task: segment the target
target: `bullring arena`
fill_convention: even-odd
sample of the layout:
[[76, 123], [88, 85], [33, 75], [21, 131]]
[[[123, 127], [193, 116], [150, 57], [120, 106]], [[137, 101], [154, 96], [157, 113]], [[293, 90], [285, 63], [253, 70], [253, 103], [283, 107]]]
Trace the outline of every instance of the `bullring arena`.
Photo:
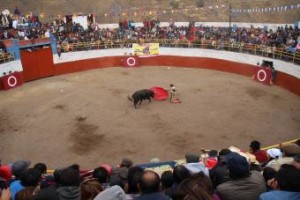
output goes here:
[[[277, 81], [274, 86], [269, 86], [250, 80], [255, 64], [267, 58], [246, 54], [200, 49], [161, 48], [159, 56], [140, 58], [141, 67], [122, 67], [123, 53], [131, 49], [98, 50], [66, 53], [60, 58], [54, 56], [54, 76], [28, 82], [21, 86], [7, 91], [0, 91], [0, 156], [5, 163], [28, 158], [34, 163], [46, 161], [50, 169], [78, 162], [84, 168], [92, 168], [99, 163], [118, 164], [122, 158], [129, 157], [136, 163], [144, 163], [155, 157], [165, 161], [183, 158], [185, 152], [200, 152], [201, 148], [210, 149], [219, 149], [233, 145], [248, 151], [249, 141], [258, 140], [265, 146], [299, 138], [300, 126], [300, 90], [299, 85], [300, 69], [297, 65], [277, 60], [273, 60], [278, 73]], [[136, 90], [158, 86], [168, 88], [170, 83], [174, 83], [178, 91], [177, 97], [183, 102], [179, 104], [173, 104], [168, 101], [145, 101], [134, 110], [133, 103], [126, 98]], [[14, 61], [2, 65], [11, 65]]]

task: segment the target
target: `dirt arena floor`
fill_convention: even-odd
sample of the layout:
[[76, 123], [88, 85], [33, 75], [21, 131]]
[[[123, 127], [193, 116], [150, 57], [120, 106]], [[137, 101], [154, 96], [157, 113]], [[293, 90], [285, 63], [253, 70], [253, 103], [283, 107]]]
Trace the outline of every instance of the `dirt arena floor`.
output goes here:
[[[143, 67], [134, 69], [116, 68], [99, 69], [48, 78], [26, 83], [21, 87], [6, 91], [0, 91], [0, 158], [3, 164], [18, 159], [30, 159], [32, 163], [41, 162], [47, 163], [50, 168], [62, 167], [76, 162], [84, 168], [93, 168], [102, 163], [118, 164], [123, 157], [129, 157], [136, 163], [144, 163], [155, 157], [163, 161], [183, 158], [186, 152], [200, 152], [200, 148], [215, 149], [225, 148], [231, 145], [247, 150], [249, 143], [253, 140], [258, 140], [262, 142], [262, 147], [293, 139], [300, 137], [300, 97], [276, 86], [266, 86], [239, 75], [201, 69], [193, 69], [169, 67]], [[177, 97], [181, 99], [182, 104], [173, 104], [168, 101], [160, 101], [144, 102], [136, 110], [127, 97], [136, 90], [157, 86], [168, 87], [170, 83], [174, 83], [179, 92]]]

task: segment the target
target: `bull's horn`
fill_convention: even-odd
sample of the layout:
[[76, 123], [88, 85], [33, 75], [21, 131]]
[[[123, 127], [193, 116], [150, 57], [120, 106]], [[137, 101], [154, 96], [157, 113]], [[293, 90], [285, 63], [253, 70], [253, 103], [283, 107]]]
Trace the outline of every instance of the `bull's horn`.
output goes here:
[[128, 95], [128, 99], [131, 101], [133, 101], [133, 99], [129, 96], [131, 95]]

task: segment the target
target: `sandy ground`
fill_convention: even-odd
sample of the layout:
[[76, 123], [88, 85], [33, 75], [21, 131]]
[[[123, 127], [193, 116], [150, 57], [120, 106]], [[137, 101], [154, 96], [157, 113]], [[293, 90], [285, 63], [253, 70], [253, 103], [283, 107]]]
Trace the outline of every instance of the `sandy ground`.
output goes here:
[[[253, 139], [261, 141], [263, 146], [267, 146], [300, 137], [300, 97], [275, 86], [266, 86], [239, 75], [201, 69], [190, 69], [170, 67], [143, 67], [134, 69], [122, 68], [111, 68], [94, 70], [43, 79], [27, 83], [21, 87], [6, 91], [0, 91], [0, 158], [3, 164], [18, 159], [30, 159], [32, 163], [44, 162], [51, 168], [61, 167], [74, 163], [78, 163], [84, 168], [93, 168], [102, 163], [118, 164], [123, 157], [129, 157], [136, 163], [148, 162], [151, 158], [156, 157], [164, 161], [183, 158], [186, 152], [200, 152], [200, 148], [219, 149], [233, 145], [247, 150], [249, 144]], [[150, 104], [146, 101], [135, 110], [132, 103], [128, 100], [127, 96], [137, 90], [157, 86], [168, 87], [170, 83], [174, 83], [179, 92], [176, 96], [181, 99], [182, 104], [173, 104], [168, 101], [154, 101]]]

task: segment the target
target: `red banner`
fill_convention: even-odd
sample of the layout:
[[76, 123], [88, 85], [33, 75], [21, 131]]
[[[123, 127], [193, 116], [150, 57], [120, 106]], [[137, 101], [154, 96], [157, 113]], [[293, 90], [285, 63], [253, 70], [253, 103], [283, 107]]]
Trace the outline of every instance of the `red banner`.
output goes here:
[[16, 87], [23, 84], [23, 80], [22, 75], [20, 72], [15, 72], [13, 73], [12, 73], [8, 75], [4, 76], [1, 78], [2, 82], [3, 88], [6, 90]]
[[271, 69], [263, 67], [255, 67], [254, 72], [254, 80], [255, 80], [264, 84], [270, 85], [272, 73], [271, 74]]
[[123, 65], [126, 67], [136, 67], [140, 66], [140, 60], [138, 56], [127, 56], [125, 57], [124, 57], [123, 61]]

